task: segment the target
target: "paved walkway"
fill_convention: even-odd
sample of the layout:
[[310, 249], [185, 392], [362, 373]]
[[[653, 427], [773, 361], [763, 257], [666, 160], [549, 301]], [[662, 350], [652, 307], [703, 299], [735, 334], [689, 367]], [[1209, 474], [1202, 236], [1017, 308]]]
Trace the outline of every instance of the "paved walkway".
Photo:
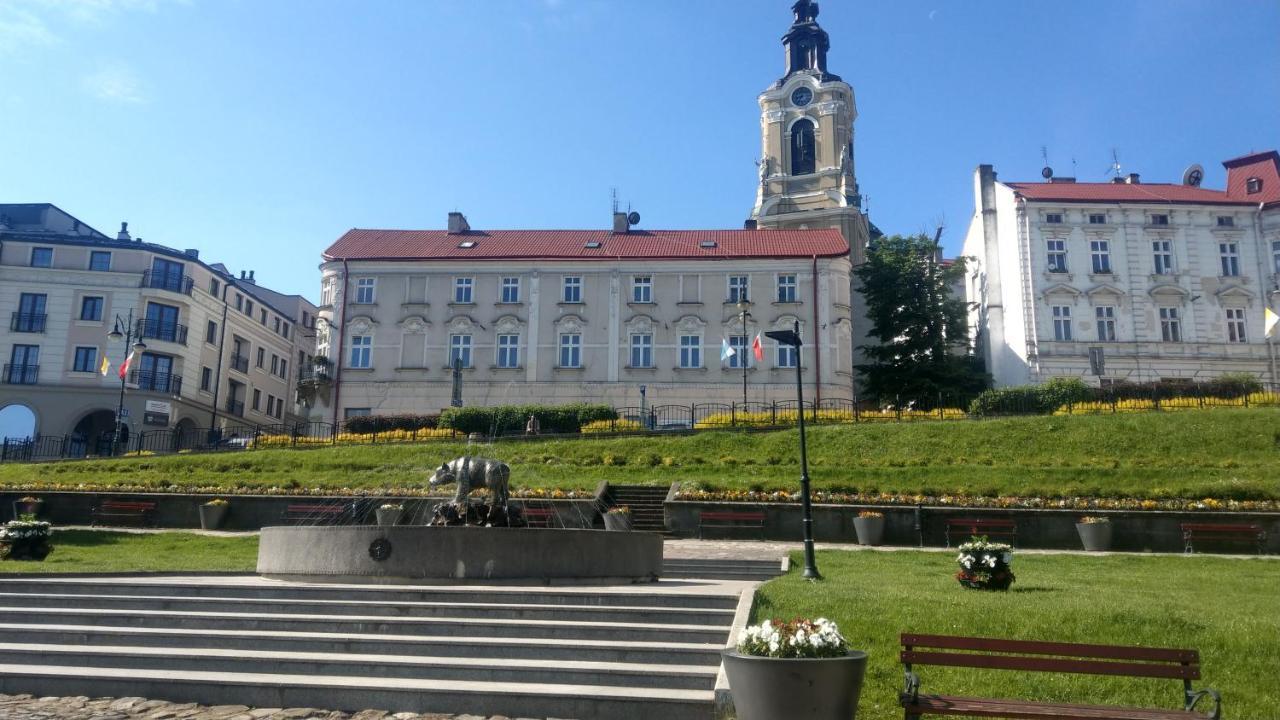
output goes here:
[[54, 697], [36, 698], [30, 695], [0, 695], [0, 720], [326, 720], [514, 720], [501, 716], [486, 716], [403, 713], [390, 714], [379, 710], [366, 710], [354, 713], [305, 708], [265, 708], [253, 709], [243, 705], [202, 706], [191, 703], [176, 703], [133, 697], [122, 698]]

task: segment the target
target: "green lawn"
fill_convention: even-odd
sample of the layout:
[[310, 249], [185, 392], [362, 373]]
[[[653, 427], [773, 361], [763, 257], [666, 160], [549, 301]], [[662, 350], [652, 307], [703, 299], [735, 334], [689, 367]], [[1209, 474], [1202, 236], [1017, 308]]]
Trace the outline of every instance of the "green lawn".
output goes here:
[[0, 574], [11, 573], [156, 572], [217, 571], [255, 572], [258, 547], [258, 536], [225, 537], [205, 536], [192, 533], [138, 533], [55, 529], [52, 537], [53, 551], [43, 562], [7, 560], [0, 562]]
[[[814, 427], [810, 434], [810, 464], [815, 488], [851, 492], [1001, 496], [1280, 499], [1280, 409], [1219, 409], [1101, 416], [1045, 417]], [[303, 450], [270, 450], [0, 466], [0, 486], [47, 489], [110, 486], [157, 490], [257, 491], [293, 488], [371, 489], [422, 488], [433, 467], [468, 450], [466, 443], [435, 441], [419, 444], [332, 447]], [[590, 491], [601, 479], [619, 483], [664, 484], [677, 480], [705, 489], [794, 489], [798, 475], [797, 432], [793, 430], [768, 432], [706, 432], [690, 435], [502, 442], [469, 446], [471, 451], [511, 463], [513, 487]]]
[[[902, 668], [898, 661], [899, 633], [908, 632], [1199, 649], [1205, 685], [1223, 692], [1225, 718], [1274, 720], [1280, 698], [1280, 561], [1264, 559], [1054, 555], [1015, 555], [1013, 566], [1017, 579], [1008, 593], [965, 590], [954, 580], [955, 554], [931, 552], [827, 552], [817, 554], [824, 582], [809, 583], [799, 577], [800, 555], [793, 555], [793, 572], [763, 586], [758, 593], [752, 619], [826, 616], [836, 621], [851, 647], [869, 652], [868, 670], [858, 717], [879, 720], [902, 718], [896, 699], [902, 684]], [[1069, 676], [920, 667], [923, 692], [1180, 708], [1181, 687], [1178, 681], [1132, 680], [1083, 675]]]

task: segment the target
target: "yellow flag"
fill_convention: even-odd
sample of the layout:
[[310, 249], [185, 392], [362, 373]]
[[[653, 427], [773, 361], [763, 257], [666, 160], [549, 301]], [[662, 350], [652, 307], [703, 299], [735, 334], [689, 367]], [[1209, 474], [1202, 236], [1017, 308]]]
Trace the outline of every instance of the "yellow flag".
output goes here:
[[110, 364], [107, 357], [104, 354], [100, 367], [100, 371], [101, 375], [105, 377], [109, 373]]
[[1275, 331], [1280, 322], [1280, 315], [1278, 315], [1269, 308], [1266, 308], [1264, 312], [1264, 337], [1270, 337]]

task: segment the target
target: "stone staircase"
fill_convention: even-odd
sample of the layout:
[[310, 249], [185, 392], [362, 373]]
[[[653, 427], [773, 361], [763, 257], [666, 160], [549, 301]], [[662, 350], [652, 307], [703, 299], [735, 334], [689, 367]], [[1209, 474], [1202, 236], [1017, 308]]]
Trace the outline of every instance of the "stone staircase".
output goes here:
[[609, 486], [610, 507], [625, 506], [630, 508], [633, 520], [633, 528], [637, 531], [667, 533], [664, 510], [664, 502], [669, 491], [669, 486], [613, 485]]
[[747, 560], [675, 558], [665, 558], [663, 563], [662, 578], [669, 579], [733, 580], [751, 582], [766, 582], [784, 573], [781, 557], [775, 560]]
[[705, 582], [603, 587], [428, 587], [295, 584], [246, 577], [6, 578], [0, 581], [0, 692], [42, 695], [139, 696], [212, 705], [241, 704], [257, 707], [316, 707], [494, 715], [514, 717], [711, 719], [716, 675], [745, 584]]

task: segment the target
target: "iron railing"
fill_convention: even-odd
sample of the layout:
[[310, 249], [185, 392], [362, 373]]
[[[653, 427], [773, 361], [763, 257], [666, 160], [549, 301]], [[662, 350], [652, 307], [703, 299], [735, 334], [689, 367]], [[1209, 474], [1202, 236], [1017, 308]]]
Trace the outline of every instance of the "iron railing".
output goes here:
[[36, 333], [43, 333], [45, 329], [47, 314], [38, 314], [14, 312], [11, 316], [11, 332]]
[[192, 295], [193, 283], [193, 277], [169, 272], [156, 272], [148, 270], [143, 273], [140, 287], [145, 288], [158, 289], [188, 295]]
[[150, 319], [137, 320], [136, 334], [142, 339], [154, 339], [186, 345], [188, 336], [188, 326], [174, 322], [169, 322]]
[[230, 358], [229, 362], [230, 368], [244, 374], [248, 374], [249, 360], [247, 356], [237, 354], [233, 354]]
[[3, 370], [3, 384], [20, 385], [35, 385], [38, 381], [39, 365], [21, 364], [5, 364]]
[[239, 401], [232, 397], [228, 397], [224, 405], [224, 410], [229, 413], [236, 416], [241, 417], [243, 416], [245, 407], [243, 401]]
[[130, 382], [136, 385], [139, 390], [179, 395], [182, 387], [182, 378], [179, 374], [148, 371], [134, 370], [130, 377]]

